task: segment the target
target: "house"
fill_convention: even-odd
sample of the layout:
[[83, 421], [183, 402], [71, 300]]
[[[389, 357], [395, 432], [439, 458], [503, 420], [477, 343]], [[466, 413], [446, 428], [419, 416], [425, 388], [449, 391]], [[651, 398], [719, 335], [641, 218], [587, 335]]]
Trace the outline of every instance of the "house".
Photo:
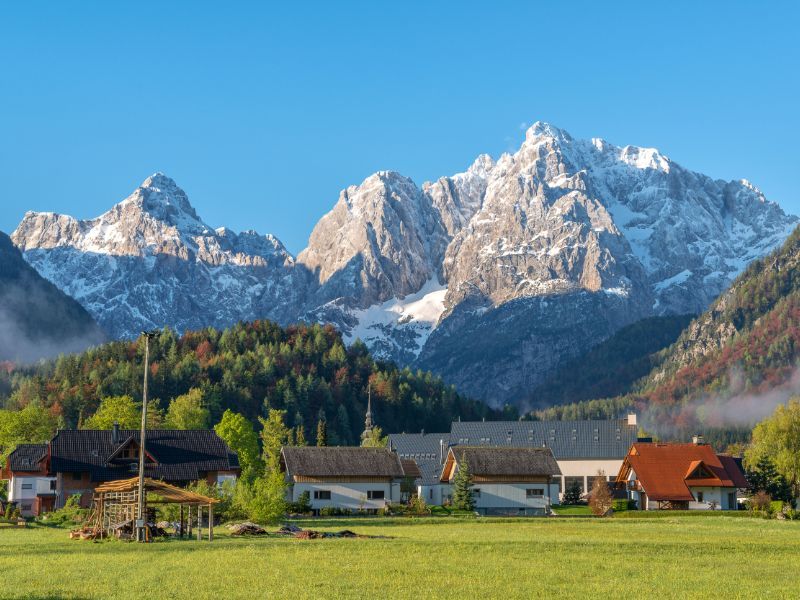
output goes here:
[[706, 510], [710, 509], [735, 510], [737, 506], [737, 490], [749, 488], [747, 482], [736, 460], [732, 457], [718, 454], [698, 436], [693, 443], [648, 443], [638, 442], [632, 445], [616, 477], [616, 487], [626, 489], [629, 497], [636, 501], [640, 510], [668, 509], [689, 510]]
[[472, 480], [472, 491], [477, 512], [484, 515], [548, 515], [554, 497], [558, 496], [558, 485], [555, 478], [562, 474], [550, 448], [450, 447], [441, 475], [441, 480], [452, 485], [462, 464], [466, 461]]
[[[308, 492], [312, 508], [315, 514], [327, 507], [343, 510], [362, 510], [373, 514], [390, 503], [401, 501], [401, 486], [406, 473], [398, 455], [386, 448], [352, 447], [284, 447], [281, 451], [281, 466], [289, 483], [287, 498], [290, 502], [297, 502], [303, 492]], [[412, 477], [417, 473], [409, 472], [408, 476]]]
[[[452, 423], [450, 433], [393, 434], [389, 436], [389, 444], [401, 457], [414, 459], [423, 473], [419, 493], [429, 504], [442, 504], [450, 495], [450, 485], [429, 474], [440, 472], [449, 448], [463, 446], [526, 448], [550, 448], [562, 472], [556, 479], [561, 494], [567, 487], [578, 484], [582, 494], [588, 493], [600, 471], [608, 481], [613, 482], [631, 445], [639, 439], [636, 414], [632, 414], [622, 419], [567, 421], [457, 421]], [[553, 503], [558, 503], [558, 498], [553, 496]]]
[[[36, 486], [42, 487], [46, 484], [53, 496], [52, 500], [41, 500], [38, 505], [33, 504], [31, 514], [62, 507], [70, 496], [80, 495], [80, 505], [89, 508], [94, 489], [104, 482], [129, 478], [138, 474], [140, 430], [122, 430], [116, 425], [110, 430], [61, 430], [46, 444], [35, 451], [20, 446], [20, 452], [29, 457], [27, 462], [13, 456], [17, 451], [10, 456], [4, 477], [15, 483], [19, 479], [21, 492], [30, 492], [26, 479], [35, 475], [30, 470], [36, 457]], [[213, 484], [238, 476], [240, 469], [237, 456], [213, 430], [148, 430], [145, 447], [145, 476], [181, 487], [201, 479]]]
[[8, 495], [8, 501], [18, 507], [22, 516], [35, 516], [53, 509], [56, 497], [56, 478], [48, 476], [45, 465], [45, 460], [47, 453], [47, 444], [20, 444], [8, 457], [1, 478], [9, 480]]

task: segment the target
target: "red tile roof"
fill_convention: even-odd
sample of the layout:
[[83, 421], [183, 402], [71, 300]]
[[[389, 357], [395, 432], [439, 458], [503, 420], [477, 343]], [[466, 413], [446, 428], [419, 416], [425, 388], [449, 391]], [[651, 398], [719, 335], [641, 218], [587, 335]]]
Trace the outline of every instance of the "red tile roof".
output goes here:
[[727, 456], [717, 456], [710, 445], [643, 443], [634, 443], [624, 461], [633, 469], [643, 489], [652, 500], [689, 501], [695, 500], [689, 487], [727, 487], [731, 488], [748, 487], [746, 481], [734, 459]]

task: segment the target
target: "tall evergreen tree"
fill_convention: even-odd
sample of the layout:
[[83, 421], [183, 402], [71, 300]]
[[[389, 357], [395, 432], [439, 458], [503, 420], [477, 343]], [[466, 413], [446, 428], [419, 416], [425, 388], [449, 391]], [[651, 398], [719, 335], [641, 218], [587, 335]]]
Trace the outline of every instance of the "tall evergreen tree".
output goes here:
[[327, 446], [327, 427], [326, 422], [324, 418], [320, 418], [317, 425], [316, 444], [319, 447]]
[[474, 500], [471, 489], [472, 485], [472, 479], [468, 463], [463, 453], [458, 464], [453, 486], [453, 504], [456, 509], [471, 511], [474, 509]]

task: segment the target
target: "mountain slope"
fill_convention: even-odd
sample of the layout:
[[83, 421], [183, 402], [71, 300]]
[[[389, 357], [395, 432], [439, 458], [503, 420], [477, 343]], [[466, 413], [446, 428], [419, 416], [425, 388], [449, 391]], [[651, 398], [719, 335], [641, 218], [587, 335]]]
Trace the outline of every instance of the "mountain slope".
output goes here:
[[79, 351], [103, 341], [105, 336], [91, 317], [80, 305], [38, 274], [23, 258], [20, 252], [5, 233], [0, 232], [0, 361], [30, 362], [62, 353]]
[[590, 414], [614, 415], [632, 406], [641, 411], [646, 428], [665, 437], [681, 439], [698, 432], [713, 436], [716, 441], [725, 443], [746, 439], [753, 424], [771, 413], [777, 405], [800, 392], [800, 227], [794, 231], [781, 248], [764, 258], [754, 262], [710, 308], [691, 322], [673, 344], [649, 358], [654, 368], [636, 383], [631, 393], [613, 398], [591, 400], [537, 412], [538, 417], [573, 418]]
[[176, 183], [157, 173], [132, 195], [96, 220], [80, 222], [60, 215], [28, 213], [12, 238], [41, 274], [75, 297], [116, 336], [133, 336], [143, 328], [166, 325], [182, 330], [263, 317], [286, 323], [301, 320], [334, 323], [349, 343], [361, 338], [379, 357], [435, 371], [464, 392], [495, 404], [521, 401], [564, 362], [576, 358], [623, 327], [646, 317], [702, 312], [749, 262], [780, 244], [797, 221], [746, 181], [721, 182], [687, 170], [654, 149], [614, 146], [602, 140], [575, 140], [566, 132], [545, 123], [535, 123], [517, 152], [493, 159], [483, 154], [464, 172], [418, 186], [400, 174], [384, 170], [343, 191], [331, 212], [321, 218], [296, 261], [274, 237], [210, 229], [201, 221]]

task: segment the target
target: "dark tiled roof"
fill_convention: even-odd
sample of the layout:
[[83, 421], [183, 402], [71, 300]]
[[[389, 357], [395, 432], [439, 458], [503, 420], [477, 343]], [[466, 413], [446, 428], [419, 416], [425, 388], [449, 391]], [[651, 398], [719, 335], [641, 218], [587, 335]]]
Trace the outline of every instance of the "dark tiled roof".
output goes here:
[[39, 462], [47, 453], [47, 444], [19, 444], [16, 448], [9, 456], [9, 466], [11, 471], [37, 471], [40, 469]]
[[385, 448], [343, 447], [284, 447], [282, 451], [283, 461], [287, 471], [292, 476], [325, 477], [377, 477], [402, 478], [404, 474], [400, 460], [397, 454]]
[[439, 483], [444, 456], [440, 456], [440, 442], [444, 441], [444, 454], [446, 454], [450, 441], [450, 433], [421, 433], [417, 434], [389, 434], [389, 445], [391, 449], [398, 453], [401, 459], [410, 459], [415, 461], [422, 474], [421, 480], [423, 485], [431, 485]]
[[637, 427], [629, 425], [625, 419], [610, 420], [556, 421], [457, 422], [453, 422], [450, 435], [450, 444], [457, 445], [503, 447], [549, 447], [557, 460], [570, 459], [604, 459], [608, 458], [623, 459], [632, 444], [637, 441]]
[[[146, 464], [145, 471], [146, 476], [156, 479], [179, 482], [197, 480], [206, 472], [235, 470], [239, 468], [237, 456], [213, 430], [148, 430], [145, 449], [155, 460], [157, 464]], [[119, 435], [120, 443], [112, 443], [112, 430], [60, 430], [51, 442], [51, 472], [89, 472], [92, 481], [104, 481], [129, 478], [133, 473], [129, 465], [131, 461], [117, 459], [109, 460], [121, 446], [134, 440], [137, 444], [141, 433], [137, 430], [120, 430]]]
[[547, 476], [560, 475], [561, 471], [549, 448], [520, 448], [498, 447], [454, 447], [450, 449], [458, 463], [466, 459], [470, 473], [474, 476], [490, 477], [495, 476]]
[[414, 460], [408, 459], [401, 459], [401, 463], [405, 478], [406, 477], [416, 479], [422, 479], [422, 474], [417, 464]]

